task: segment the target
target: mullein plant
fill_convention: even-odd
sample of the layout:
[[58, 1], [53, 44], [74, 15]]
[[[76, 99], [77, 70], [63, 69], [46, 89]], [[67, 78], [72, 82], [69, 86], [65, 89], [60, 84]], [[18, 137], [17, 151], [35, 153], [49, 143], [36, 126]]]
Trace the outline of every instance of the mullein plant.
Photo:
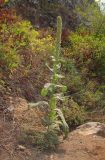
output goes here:
[[67, 90], [67, 88], [66, 86], [61, 84], [60, 81], [63, 77], [64, 78], [60, 73], [61, 63], [61, 44], [62, 26], [62, 19], [59, 15], [57, 18], [57, 31], [55, 47], [53, 54], [51, 57], [52, 65], [52, 69], [47, 63], [46, 65], [51, 72], [52, 73], [51, 78], [51, 82], [45, 84], [43, 90], [42, 88], [41, 95], [44, 97], [48, 97], [49, 100], [47, 102], [45, 101], [41, 101], [37, 103], [31, 104], [29, 105], [32, 106], [43, 105], [47, 105], [49, 109], [48, 113], [48, 117], [45, 120], [46, 126], [47, 124], [48, 131], [55, 131], [60, 130], [61, 127], [64, 134], [64, 138], [66, 138], [68, 134], [69, 130], [69, 128], [66, 122], [61, 109], [59, 108], [58, 107], [58, 103], [61, 101], [65, 102], [65, 98], [64, 94]]

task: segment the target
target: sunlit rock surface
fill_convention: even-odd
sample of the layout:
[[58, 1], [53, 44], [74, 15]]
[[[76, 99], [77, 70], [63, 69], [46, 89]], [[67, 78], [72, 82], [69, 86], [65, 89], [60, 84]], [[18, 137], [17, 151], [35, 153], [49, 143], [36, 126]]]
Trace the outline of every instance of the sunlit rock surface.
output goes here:
[[105, 124], [98, 122], [89, 122], [87, 123], [82, 125], [77, 128], [75, 132], [78, 133], [82, 135], [98, 135], [104, 137], [105, 137]]

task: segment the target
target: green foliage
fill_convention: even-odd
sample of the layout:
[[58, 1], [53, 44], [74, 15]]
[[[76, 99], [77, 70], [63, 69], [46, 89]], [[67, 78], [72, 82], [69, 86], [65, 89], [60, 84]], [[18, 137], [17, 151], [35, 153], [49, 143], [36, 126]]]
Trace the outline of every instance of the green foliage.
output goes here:
[[74, 56], [80, 57], [82, 60], [86, 59], [86, 60], [93, 57], [100, 57], [101, 55], [102, 54], [103, 54], [105, 47], [105, 41], [104, 36], [101, 38], [95, 37], [94, 35], [87, 33], [89, 32], [84, 31], [83, 32], [75, 33], [73, 33], [70, 37], [70, 39], [72, 43], [72, 47], [73, 47], [72, 49], [74, 53]]
[[3, 72], [4, 67], [7, 70], [12, 70], [16, 68], [20, 65], [22, 65], [22, 62], [25, 57], [24, 52], [24, 50], [30, 50], [31, 53], [34, 53], [29, 57], [33, 57], [34, 54], [39, 54], [47, 52], [52, 50], [53, 48], [52, 37], [48, 35], [48, 36], [40, 38], [40, 36], [39, 32], [34, 29], [30, 23], [30, 22], [22, 20], [17, 17], [17, 21], [16, 21], [11, 24], [3, 22], [0, 22], [1, 23], [0, 30], [0, 65]]
[[10, 44], [4, 44], [6, 45], [0, 44], [0, 57], [1, 65], [0, 63], [2, 71], [4, 69], [10, 69], [10, 70], [17, 67], [20, 61], [19, 58], [19, 54], [18, 56], [15, 48], [12, 48], [8, 45]]
[[[96, 34], [94, 35], [99, 35], [104, 33], [105, 35], [105, 15], [101, 12], [97, 2], [93, 1], [95, 2], [89, 3], [88, 0], [84, 0], [83, 2], [76, 6], [75, 12], [80, 16], [81, 20], [80, 26], [83, 28], [85, 28], [92, 33]], [[101, 6], [102, 8], [102, 3]]]
[[96, 2], [90, 3], [88, 3], [88, 0], [84, 0], [81, 5], [76, 7], [76, 13], [80, 16], [82, 20], [79, 27], [76, 32], [70, 35], [70, 39], [72, 43], [72, 50], [73, 54], [78, 61], [77, 62], [80, 66], [83, 65], [87, 66], [93, 70], [100, 76], [104, 76], [105, 72], [104, 73], [105, 67], [105, 27], [105, 15], [104, 13], [100, 11], [98, 4]]
[[[60, 84], [60, 79], [64, 77], [61, 75], [60, 74], [60, 70], [61, 64], [60, 60], [61, 46], [61, 41], [62, 25], [62, 21], [61, 17], [58, 17], [57, 20], [57, 31], [56, 42], [54, 52], [52, 57], [51, 55], [52, 65], [53, 65], [51, 69], [47, 63], [48, 70], [49, 69], [52, 73], [51, 78], [51, 82], [44, 85], [44, 87], [41, 92], [41, 95], [45, 97], [49, 97], [49, 98], [48, 102], [46, 102], [49, 108], [48, 117], [47, 115], [43, 121], [44, 121], [44, 125], [46, 126], [47, 130], [45, 134], [44, 135], [44, 144], [45, 148], [54, 148], [58, 142], [58, 135], [60, 131], [60, 129], [61, 125], [63, 129], [62, 130], [64, 134], [64, 138], [66, 138], [68, 134], [69, 130], [69, 128], [66, 122], [62, 112], [59, 108], [58, 110], [58, 103], [64, 101], [65, 99], [64, 94], [67, 90], [67, 87], [64, 85]], [[38, 104], [39, 104], [42, 102], [40, 101], [39, 103], [35, 103]], [[33, 105], [36, 106], [35, 104]]]
[[77, 126], [83, 123], [85, 119], [86, 113], [83, 106], [79, 106], [73, 99], [69, 99], [71, 100], [68, 100], [68, 105], [67, 106], [69, 107], [65, 108], [64, 107], [64, 112], [65, 118], [69, 126], [72, 127]]
[[56, 132], [52, 130], [48, 130], [47, 132], [40, 132], [36, 131], [32, 132], [28, 131], [21, 135], [22, 136], [18, 138], [19, 142], [23, 144], [25, 143], [30, 144], [34, 145], [32, 146], [37, 146], [42, 149], [45, 150], [55, 150], [57, 146], [59, 143], [59, 141], [58, 136]]
[[20, 44], [21, 46], [30, 48], [31, 50], [37, 52], [35, 53], [39, 53], [49, 49], [51, 47], [52, 47], [51, 41], [52, 39], [50, 35], [49, 35], [46, 37], [41, 39], [40, 37], [39, 39], [40, 35], [32, 26], [30, 22], [26, 21], [21, 21], [19, 22], [18, 22], [14, 25], [17, 25], [13, 28], [13, 32], [18, 36], [20, 36], [21, 35], [23, 39], [23, 42], [20, 42]]
[[[63, 93], [67, 91], [67, 87], [61, 84], [59, 84], [59, 78], [60, 80], [63, 76], [59, 74], [60, 70], [60, 65], [61, 67], [60, 61], [61, 45], [61, 41], [62, 25], [62, 21], [61, 17], [58, 17], [57, 20], [57, 32], [56, 41], [55, 50], [53, 56], [51, 57], [52, 59], [53, 64], [53, 68], [51, 69], [48, 65], [48, 68], [52, 71], [51, 82], [52, 83], [45, 84], [44, 89], [42, 89], [42, 93], [41, 91], [42, 96], [47, 96], [48, 94], [50, 98], [49, 103], [49, 109], [50, 109], [48, 117], [49, 117], [50, 125], [48, 127], [49, 129], [53, 127], [51, 126], [57, 123], [59, 124], [58, 121], [59, 121], [58, 116], [58, 114], [60, 119], [61, 117], [61, 123], [64, 127], [65, 125], [65, 136], [66, 136], [68, 131], [68, 127], [66, 123], [66, 121], [64, 121], [64, 118], [61, 111], [60, 113], [57, 109], [57, 103], [60, 99], [60, 101], [64, 100], [64, 96]], [[60, 93], [57, 93], [57, 89], [60, 89]], [[62, 119], [63, 116], [63, 121]]]
[[[97, 111], [98, 109], [99, 114], [102, 110], [102, 107], [105, 106], [104, 99], [105, 90], [99, 90], [101, 83], [104, 84], [105, 70], [105, 36], [104, 22], [101, 27], [101, 29], [99, 25], [101, 22], [98, 18], [94, 20], [97, 24], [97, 26], [94, 30], [94, 28], [96, 24], [92, 25], [94, 24], [89, 23], [89, 26], [85, 26], [83, 23], [75, 32], [71, 32], [69, 38], [68, 45], [64, 49], [64, 57], [66, 57], [66, 60], [63, 66], [63, 70], [65, 74], [66, 80], [65, 84], [66, 83], [68, 87], [69, 91], [68, 93], [68, 97], [72, 97], [74, 100], [79, 106], [77, 107], [80, 111], [81, 112], [77, 111], [76, 114], [79, 112], [80, 113], [82, 112], [80, 106], [84, 106], [86, 111], [88, 112], [93, 111]], [[67, 114], [69, 111], [72, 116], [72, 108], [67, 110]], [[100, 13], [98, 13], [101, 20], [102, 16], [104, 19], [104, 16]], [[87, 18], [91, 18], [90, 17], [88, 17], [87, 13], [83, 13], [86, 14]], [[94, 14], [92, 18], [95, 18], [95, 14]], [[76, 123], [73, 121], [72, 125]], [[78, 116], [76, 117], [82, 117], [80, 116], [82, 115]], [[68, 117], [69, 120], [69, 114], [67, 117]], [[74, 118], [75, 120], [75, 115]]]
[[18, 137], [18, 139], [19, 143], [24, 144], [24, 143], [31, 144], [34, 146], [37, 145], [39, 146], [42, 145], [43, 141], [43, 137], [44, 139], [43, 134], [43, 133], [36, 131], [37, 132], [33, 131], [25, 131], [23, 132], [22, 132], [21, 136]]
[[98, 91], [94, 92], [90, 91], [87, 90], [83, 95], [82, 100], [83, 98], [83, 104], [89, 107], [95, 108], [96, 107], [96, 103], [100, 102], [102, 98], [103, 94], [102, 92]]
[[48, 89], [44, 88], [43, 88], [41, 92], [41, 94], [43, 97], [47, 96], [48, 92]]
[[57, 145], [59, 144], [58, 135], [54, 130], [48, 130], [48, 131], [44, 133], [44, 138], [42, 144], [44, 150], [50, 150], [48, 149], [55, 150]]
[[69, 50], [69, 55], [70, 57], [75, 59], [75, 60], [78, 65], [78, 67], [83, 67], [81, 66], [88, 68], [90, 70], [92, 70], [99, 75], [104, 75], [105, 71], [104, 73], [105, 63], [104, 64], [105, 58], [104, 60], [105, 56], [105, 38], [104, 36], [98, 37], [94, 36], [94, 34], [89, 34], [89, 32], [85, 31], [80, 31], [79, 29], [79, 31], [70, 35], [70, 40], [72, 44]]
[[[71, 59], [65, 58], [65, 61], [63, 63], [63, 68], [64, 72], [68, 72], [72, 75], [77, 73], [77, 71], [75, 67], [75, 63], [74, 63], [73, 59]], [[69, 52], [68, 54], [70, 54]], [[66, 49], [66, 51], [67, 51], [67, 50]], [[65, 55], [64, 54], [64, 56], [65, 56]]]

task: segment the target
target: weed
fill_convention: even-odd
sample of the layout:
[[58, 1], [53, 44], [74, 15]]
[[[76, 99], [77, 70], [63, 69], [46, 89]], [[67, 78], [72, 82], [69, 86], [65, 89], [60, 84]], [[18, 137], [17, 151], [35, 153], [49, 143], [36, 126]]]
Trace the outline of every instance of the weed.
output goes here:
[[67, 90], [67, 87], [64, 85], [60, 84], [60, 79], [64, 78], [60, 73], [61, 63], [60, 59], [61, 49], [61, 43], [62, 25], [62, 21], [61, 17], [58, 17], [57, 20], [57, 31], [56, 42], [54, 52], [52, 56], [51, 55], [52, 64], [52, 68], [47, 64], [48, 69], [52, 72], [51, 78], [51, 82], [44, 85], [44, 87], [41, 92], [41, 95], [45, 97], [49, 97], [49, 98], [48, 102], [43, 102], [45, 101], [39, 102], [33, 105], [34, 106], [42, 104], [42, 103], [47, 105], [49, 108], [48, 116], [44, 119], [44, 123], [46, 124], [47, 130], [45, 134], [43, 135], [48, 138], [47, 139], [46, 145], [50, 146], [51, 147], [56, 144], [54, 143], [57, 142], [59, 130], [60, 130], [60, 126], [62, 126], [64, 134], [64, 138], [66, 138], [68, 133], [69, 129], [62, 112], [60, 108], [57, 107], [59, 101], [65, 101], [65, 97], [64, 94]]

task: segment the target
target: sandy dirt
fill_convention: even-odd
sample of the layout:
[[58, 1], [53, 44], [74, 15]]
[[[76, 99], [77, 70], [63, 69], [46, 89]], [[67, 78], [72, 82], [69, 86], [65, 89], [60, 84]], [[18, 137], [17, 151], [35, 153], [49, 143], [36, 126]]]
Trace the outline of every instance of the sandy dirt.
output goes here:
[[[105, 136], [93, 135], [95, 134], [89, 135], [84, 135], [74, 131], [70, 133], [67, 139], [62, 142], [56, 150], [55, 152], [44, 152], [37, 148], [32, 146], [31, 144], [26, 146], [22, 145], [22, 146], [18, 143], [17, 138], [17, 137], [20, 133], [19, 129], [21, 125], [28, 123], [28, 127], [29, 126], [33, 128], [33, 125], [35, 128], [35, 125], [40, 127], [37, 121], [37, 125], [35, 122], [30, 126], [32, 120], [33, 122], [35, 116], [38, 122], [39, 115], [40, 116], [42, 116], [42, 113], [32, 111], [28, 113], [26, 112], [27, 108], [25, 100], [24, 102], [23, 100], [21, 105], [19, 101], [19, 106], [17, 102], [16, 104], [17, 104], [15, 112], [14, 111], [15, 117], [14, 116], [15, 120], [17, 114], [17, 121], [14, 121], [12, 116], [11, 114], [9, 118], [4, 112], [1, 112], [0, 117], [0, 160], [105, 160]], [[22, 107], [20, 109], [17, 107]], [[29, 118], [26, 117], [29, 115]]]

